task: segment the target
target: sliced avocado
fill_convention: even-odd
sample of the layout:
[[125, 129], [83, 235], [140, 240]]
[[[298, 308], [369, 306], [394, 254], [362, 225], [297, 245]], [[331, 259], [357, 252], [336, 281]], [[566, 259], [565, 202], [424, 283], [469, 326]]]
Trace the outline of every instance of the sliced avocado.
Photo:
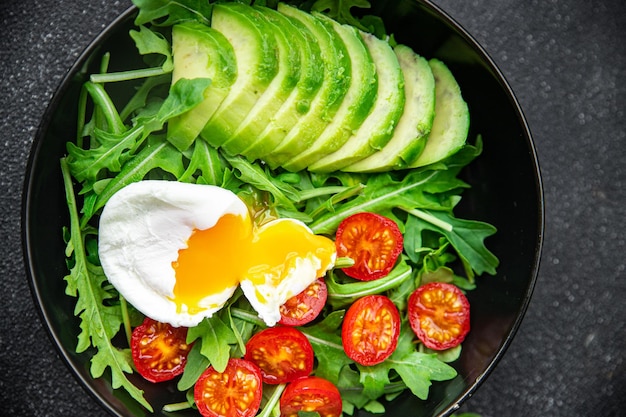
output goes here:
[[322, 68], [324, 79], [320, 90], [311, 103], [310, 110], [304, 115], [300, 119], [284, 138], [277, 147], [268, 154], [261, 156], [272, 168], [278, 167], [310, 147], [334, 117], [342, 102], [350, 86], [351, 74], [351, 62], [345, 45], [342, 40], [330, 26], [308, 13], [294, 7], [279, 3], [278, 11], [291, 18], [297, 19], [311, 31], [319, 45], [322, 59], [324, 64]]
[[199, 134], [228, 93], [237, 76], [237, 65], [233, 48], [226, 38], [219, 32], [205, 25], [194, 22], [185, 22], [172, 27], [172, 46], [174, 66], [172, 76], [172, 84], [181, 79], [208, 78], [212, 80], [211, 85], [204, 92], [205, 100], [195, 108], [188, 112], [169, 121], [168, 126], [168, 140], [181, 151], [186, 150]]
[[249, 6], [238, 3], [214, 4], [211, 22], [211, 26], [223, 34], [231, 44], [235, 53], [238, 69], [237, 79], [233, 84], [229, 93], [203, 129], [200, 135], [210, 144], [215, 147], [220, 147], [233, 135], [270, 84], [278, 72], [279, 63], [277, 59], [278, 49], [276, 38], [272, 34], [273, 29], [267, 20], [260, 17], [259, 13]]
[[409, 46], [397, 45], [394, 50], [404, 75], [406, 100], [403, 113], [398, 122], [391, 139], [382, 149], [363, 159], [342, 169], [349, 172], [377, 172], [405, 168], [407, 164], [415, 160], [424, 147], [425, 142], [433, 124], [435, 107], [435, 81], [427, 60], [416, 54]]
[[249, 147], [241, 152], [248, 160], [253, 161], [270, 152], [282, 141], [302, 116], [309, 112], [313, 100], [322, 85], [324, 78], [323, 63], [318, 42], [311, 31], [300, 21], [279, 13], [275, 13], [282, 18], [278, 23], [284, 30], [289, 32], [289, 40], [296, 47], [300, 54], [300, 78], [289, 96], [278, 111], [270, 117], [267, 125], [255, 140], [251, 142]]
[[351, 61], [352, 70], [350, 86], [342, 103], [332, 120], [311, 146], [288, 161], [281, 165], [289, 171], [298, 171], [307, 167], [323, 157], [339, 149], [361, 125], [371, 112], [377, 97], [378, 81], [374, 62], [365, 43], [354, 26], [343, 25], [323, 15], [316, 13], [314, 16], [332, 27], [345, 44]]
[[388, 42], [380, 39], [373, 35], [363, 32], [359, 32], [365, 43], [375, 64], [378, 78], [378, 85], [377, 98], [369, 115], [357, 131], [353, 133], [344, 145], [336, 151], [313, 163], [308, 169], [317, 172], [328, 172], [335, 171], [362, 159], [383, 148], [391, 138], [398, 121], [404, 111], [405, 98], [404, 79], [401, 67], [395, 54]]
[[[298, 44], [294, 42], [294, 37], [298, 36], [297, 30], [288, 21], [285, 17], [276, 11], [265, 7], [253, 7], [251, 13], [258, 14], [259, 19], [266, 19], [271, 28], [272, 35], [266, 36], [275, 36], [278, 47], [278, 72], [272, 81], [231, 137], [221, 146], [225, 151], [233, 155], [241, 153], [253, 143], [260, 141], [259, 135], [263, 132], [271, 119], [279, 111], [294, 89], [300, 78], [300, 54], [298, 48]], [[283, 19], [288, 22], [283, 23]]]
[[466, 142], [469, 129], [470, 119], [468, 107], [462, 96], [460, 87], [450, 70], [441, 60], [431, 59], [429, 63], [435, 79], [436, 94], [435, 116], [432, 128], [423, 151], [415, 161], [410, 164], [411, 168], [425, 166], [439, 161], [457, 152]]

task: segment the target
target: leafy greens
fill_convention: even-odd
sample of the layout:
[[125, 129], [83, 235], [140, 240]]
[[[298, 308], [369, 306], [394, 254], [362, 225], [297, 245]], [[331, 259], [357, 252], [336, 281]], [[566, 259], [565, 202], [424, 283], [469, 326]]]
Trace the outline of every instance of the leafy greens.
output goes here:
[[[180, 80], [170, 87], [172, 66], [171, 46], [164, 34], [171, 25], [186, 20], [197, 20], [207, 24], [212, 3], [199, 0], [133, 0], [139, 11], [135, 21], [139, 29], [129, 33], [148, 67], [116, 73], [107, 73], [108, 54], [104, 55], [100, 73], [92, 75], [84, 85], [79, 102], [76, 143], [67, 142], [67, 155], [61, 162], [70, 222], [66, 237], [69, 274], [65, 277], [68, 295], [76, 298], [75, 314], [82, 320], [76, 352], [96, 348], [91, 360], [91, 374], [96, 379], [110, 368], [113, 388], [122, 388], [148, 410], [153, 410], [141, 392], [126, 376], [134, 371], [129, 349], [113, 341], [121, 329], [131, 328], [125, 302], [108, 283], [97, 258], [97, 216], [112, 195], [128, 184], [150, 178], [221, 186], [238, 194], [257, 215], [267, 218], [288, 217], [303, 220], [314, 232], [332, 236], [338, 224], [349, 215], [363, 211], [378, 212], [395, 220], [405, 235], [405, 255], [388, 276], [375, 282], [355, 282], [336, 269], [328, 274], [329, 302], [322, 320], [301, 329], [311, 341], [318, 363], [315, 374], [334, 382], [342, 392], [345, 412], [352, 413], [356, 407], [375, 412], [384, 412], [381, 397], [390, 399], [407, 388], [420, 399], [426, 399], [432, 382], [453, 379], [457, 372], [447, 363], [459, 357], [460, 347], [445, 355], [416, 349], [415, 337], [405, 321], [397, 349], [387, 361], [372, 367], [358, 366], [346, 356], [341, 344], [341, 325], [346, 307], [363, 295], [385, 293], [403, 310], [408, 296], [423, 280], [452, 280], [464, 289], [473, 289], [474, 277], [483, 273], [494, 274], [499, 261], [485, 246], [485, 239], [496, 231], [493, 226], [481, 222], [456, 218], [453, 211], [468, 185], [457, 177], [461, 170], [482, 152], [481, 138], [435, 166], [410, 171], [363, 175], [346, 173], [316, 174], [305, 171], [290, 173], [226, 154], [197, 139], [187, 151], [180, 152], [168, 142], [165, 128], [169, 120], [192, 109], [202, 101], [204, 92], [211, 79]], [[188, 331], [188, 342], [195, 342], [184, 373], [178, 383], [180, 391], [189, 391], [198, 377], [210, 365], [223, 370], [229, 357], [243, 355], [245, 342], [256, 330], [264, 326], [250, 306], [236, 294], [222, 311]], [[321, 0], [314, 2], [291, 2], [327, 13], [340, 21], [362, 27], [373, 20], [354, 18], [350, 8], [369, 8], [369, 3], [362, 0], [343, 1]], [[136, 90], [119, 113], [105, 86], [112, 82], [132, 82]], [[267, 406], [273, 409], [281, 390], [277, 389]], [[465, 277], [454, 269], [457, 259], [462, 264]], [[271, 0], [260, 3], [272, 6]], [[93, 110], [88, 116], [89, 101]], [[82, 188], [74, 190], [74, 182]]]

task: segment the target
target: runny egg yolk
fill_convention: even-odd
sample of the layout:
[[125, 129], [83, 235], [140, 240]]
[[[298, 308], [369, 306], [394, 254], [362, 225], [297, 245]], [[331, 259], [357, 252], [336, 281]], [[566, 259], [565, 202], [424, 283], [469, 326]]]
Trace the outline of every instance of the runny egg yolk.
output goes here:
[[207, 306], [200, 306], [200, 301], [209, 295], [221, 293], [239, 284], [243, 279], [247, 279], [258, 285], [263, 284], [278, 285], [296, 265], [296, 259], [315, 257], [319, 259], [320, 265], [313, 279], [323, 276], [325, 272], [334, 261], [335, 245], [333, 241], [325, 237], [316, 235], [301, 223], [287, 219], [276, 220], [254, 229], [250, 218], [226, 213], [213, 227], [203, 230], [195, 230], [188, 240], [186, 248], [179, 250], [177, 260], [171, 264], [175, 271], [174, 301], [179, 312], [184, 304], [190, 313], [196, 313], [203, 310]]

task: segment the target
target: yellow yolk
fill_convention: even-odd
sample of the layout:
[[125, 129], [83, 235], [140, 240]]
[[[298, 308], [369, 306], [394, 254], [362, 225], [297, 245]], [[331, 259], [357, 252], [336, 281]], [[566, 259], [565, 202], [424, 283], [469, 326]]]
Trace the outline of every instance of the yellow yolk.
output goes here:
[[265, 284], [276, 286], [295, 268], [297, 259], [315, 257], [319, 259], [321, 263], [315, 278], [321, 277], [334, 261], [335, 245], [333, 241], [325, 237], [312, 234], [303, 224], [287, 219], [273, 221], [253, 230], [251, 218], [226, 214], [213, 227], [203, 230], [194, 230], [187, 243], [187, 247], [180, 250], [178, 258], [172, 265], [175, 271], [174, 301], [178, 311], [185, 305], [190, 313], [196, 313], [206, 308], [199, 305], [200, 301], [207, 296], [220, 293], [239, 284], [244, 279], [248, 279], [256, 285]]

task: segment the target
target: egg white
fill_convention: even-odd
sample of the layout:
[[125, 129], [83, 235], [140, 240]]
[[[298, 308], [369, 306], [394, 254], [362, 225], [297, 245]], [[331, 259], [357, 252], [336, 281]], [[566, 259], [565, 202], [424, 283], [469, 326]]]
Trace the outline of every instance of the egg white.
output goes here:
[[248, 216], [248, 208], [233, 192], [216, 186], [191, 184], [168, 181], [147, 180], [128, 185], [112, 196], [103, 209], [99, 226], [99, 256], [105, 274], [111, 283], [127, 301], [148, 317], [177, 326], [192, 327], [219, 310], [233, 294], [237, 286], [230, 287], [220, 293], [207, 296], [199, 304], [207, 309], [191, 314], [184, 305], [178, 313], [173, 291], [176, 279], [172, 262], [177, 260], [179, 250], [187, 246], [187, 241], [194, 230], [211, 229], [224, 214]]

